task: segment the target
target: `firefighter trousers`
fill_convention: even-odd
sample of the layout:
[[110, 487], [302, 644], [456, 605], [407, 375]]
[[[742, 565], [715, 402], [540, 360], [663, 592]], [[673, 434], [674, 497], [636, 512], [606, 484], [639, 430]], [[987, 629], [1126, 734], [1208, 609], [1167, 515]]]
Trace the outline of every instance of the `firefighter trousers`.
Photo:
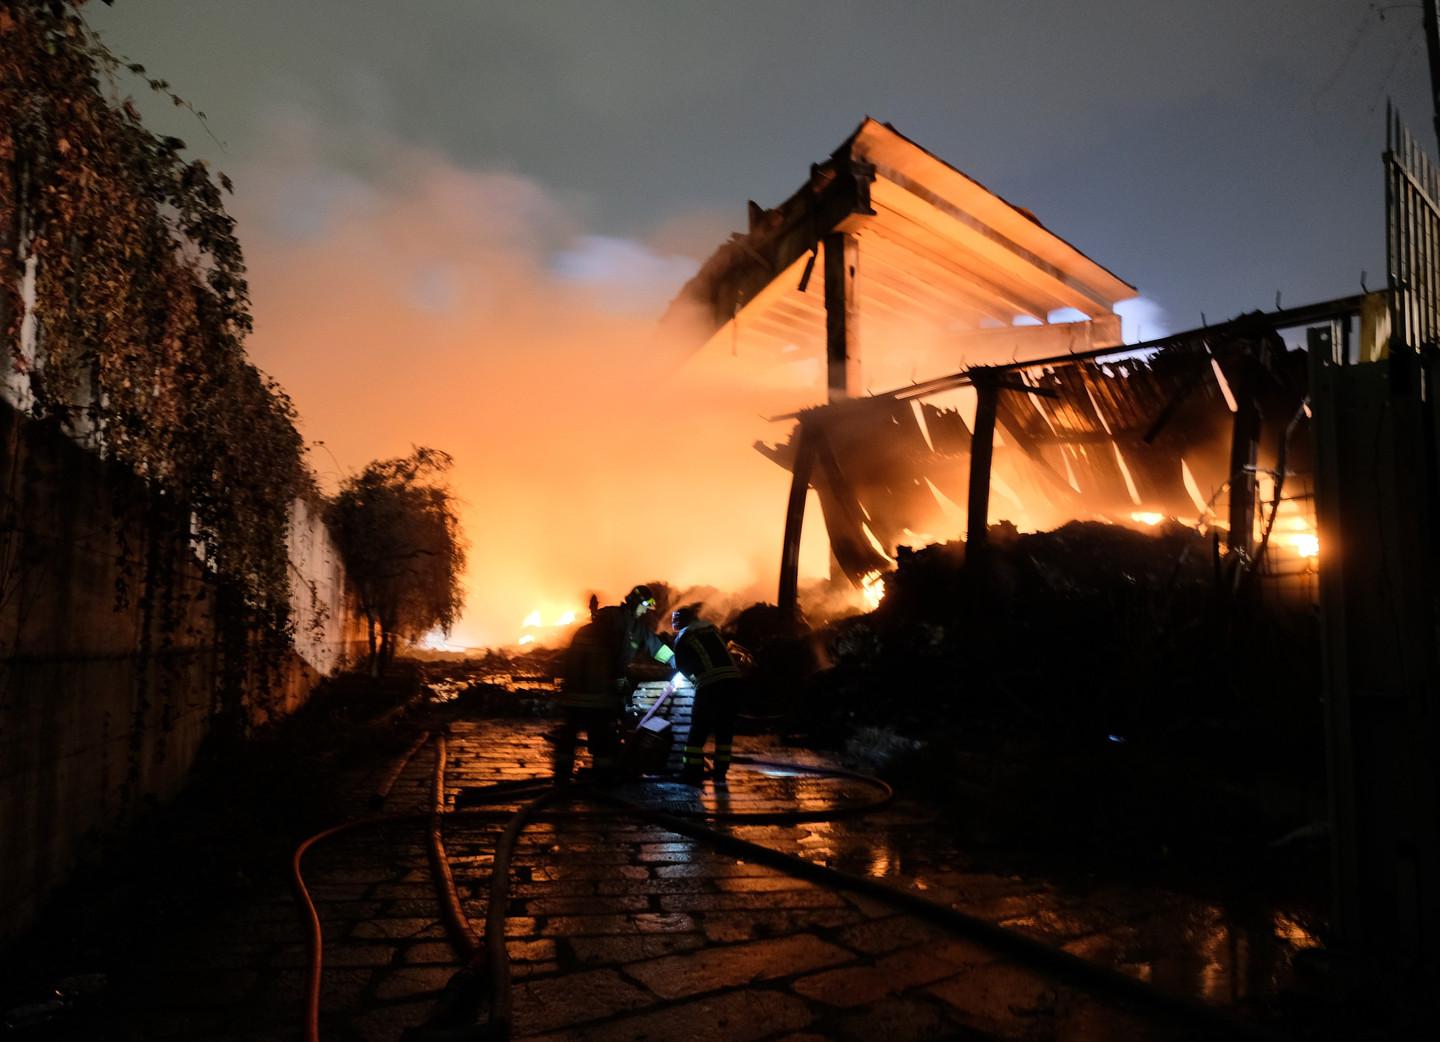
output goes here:
[[619, 713], [616, 709], [564, 706], [563, 720], [556, 739], [554, 754], [554, 775], [557, 780], [567, 780], [573, 771], [575, 750], [579, 731], [585, 733], [596, 775], [611, 774], [618, 768], [619, 740], [618, 731]]
[[685, 773], [693, 773], [703, 769], [705, 744], [712, 735], [715, 739], [714, 776], [718, 779], [724, 779], [731, 764], [735, 721], [740, 699], [741, 681], [732, 679], [723, 679], [699, 688], [696, 693], [690, 729], [683, 755], [683, 765]]

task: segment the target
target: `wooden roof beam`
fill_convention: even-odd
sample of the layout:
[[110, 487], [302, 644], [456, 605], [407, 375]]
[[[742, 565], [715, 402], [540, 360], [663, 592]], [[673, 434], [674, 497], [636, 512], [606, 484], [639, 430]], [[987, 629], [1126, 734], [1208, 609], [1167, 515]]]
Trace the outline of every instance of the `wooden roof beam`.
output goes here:
[[921, 309], [921, 314], [913, 317], [923, 318], [943, 332], [951, 318], [960, 318], [972, 326], [978, 326], [981, 320], [991, 314], [987, 311], [979, 310], [964, 300], [954, 298], [940, 289], [918, 280], [905, 277], [903, 273], [870, 257], [868, 266], [864, 271], [866, 284], [864, 293], [868, 293], [873, 285], [876, 290], [887, 293], [904, 307]]
[[[932, 256], [895, 245], [880, 245], [888, 241], [877, 227], [872, 227], [873, 234], [868, 234], [865, 238], [875, 246], [866, 254], [885, 266], [903, 280], [924, 283], [954, 298], [971, 311], [1008, 326], [1016, 313], [1031, 314], [1028, 309], [1015, 307], [995, 293], [990, 292], [984, 287], [957, 274], [950, 266], [940, 263]], [[1043, 321], [1043, 314], [1038, 317]]]
[[1131, 297], [1136, 289], [1042, 224], [1034, 215], [1005, 200], [963, 172], [890, 126], [868, 118], [850, 139], [850, 153], [874, 164], [879, 174], [905, 183], [908, 190], [942, 207], [952, 207], [1050, 265], [1078, 279], [1111, 303]]
[[1028, 286], [1004, 285], [981, 273], [977, 268], [994, 269], [979, 257], [902, 214], [881, 206], [881, 216], [867, 228], [867, 235], [889, 242], [909, 255], [941, 268], [976, 294], [992, 300], [1005, 311], [1005, 322], [1009, 322], [1014, 315], [1024, 314], [1044, 321], [1050, 310], [1042, 296]]
[[1089, 287], [999, 235], [987, 234], [982, 223], [972, 218], [967, 220], [956, 211], [942, 210], [894, 181], [878, 178], [871, 187], [872, 200], [942, 234], [960, 247], [965, 247], [1019, 282], [1030, 286], [1056, 301], [1055, 307], [1073, 307], [1092, 317], [1112, 312], [1110, 303]]

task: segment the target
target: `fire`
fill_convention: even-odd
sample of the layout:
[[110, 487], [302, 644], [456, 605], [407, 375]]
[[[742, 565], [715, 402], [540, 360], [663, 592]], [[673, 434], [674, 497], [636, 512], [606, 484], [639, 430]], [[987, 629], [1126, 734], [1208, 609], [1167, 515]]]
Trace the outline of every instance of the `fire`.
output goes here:
[[1131, 520], [1144, 525], [1152, 527], [1159, 525], [1166, 519], [1166, 515], [1157, 512], [1149, 511], [1135, 511], [1130, 514]]
[[885, 592], [883, 580], [883, 573], [877, 569], [866, 573], [861, 579], [861, 592], [862, 600], [867, 611], [873, 611], [878, 607], [883, 599]]
[[[536, 643], [541, 637], [536, 631], [551, 630], [562, 630], [575, 624], [578, 614], [576, 610], [570, 609], [556, 612], [536, 608], [525, 617], [521, 624], [522, 634], [516, 642], [521, 646]], [[547, 615], [552, 621], [546, 621]]]
[[1287, 547], [1303, 560], [1311, 560], [1319, 557], [1319, 539], [1313, 517], [1294, 501], [1283, 501], [1279, 507], [1280, 516], [1276, 519], [1275, 526], [1277, 532], [1275, 538], [1280, 545]]

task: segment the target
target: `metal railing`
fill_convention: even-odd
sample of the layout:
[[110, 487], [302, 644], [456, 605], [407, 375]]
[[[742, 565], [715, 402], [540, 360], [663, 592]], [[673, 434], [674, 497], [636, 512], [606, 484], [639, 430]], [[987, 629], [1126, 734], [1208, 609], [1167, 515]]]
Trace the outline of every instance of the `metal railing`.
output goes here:
[[1388, 286], [1391, 292], [1391, 332], [1402, 342], [1415, 348], [1440, 342], [1440, 173], [1402, 122], [1396, 109], [1387, 108], [1387, 148], [1385, 152]]

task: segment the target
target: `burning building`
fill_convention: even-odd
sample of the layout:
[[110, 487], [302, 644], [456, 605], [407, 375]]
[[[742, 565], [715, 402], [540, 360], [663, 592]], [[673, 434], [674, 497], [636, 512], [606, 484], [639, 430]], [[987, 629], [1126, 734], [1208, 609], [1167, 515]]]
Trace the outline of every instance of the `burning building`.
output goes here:
[[[1433, 526], [1440, 513], [1436, 388], [1440, 375], [1440, 174], [1392, 115], [1386, 156], [1387, 288], [1293, 309], [1253, 313], [1145, 343], [1123, 345], [1114, 308], [1135, 290], [1014, 207], [885, 125], [867, 119], [788, 200], [770, 210], [750, 204], [750, 229], [719, 248], [674, 302], [666, 319], [703, 330], [697, 363], [748, 383], [756, 409], [790, 426], [788, 438], [755, 446], [792, 475], [778, 579], [781, 610], [796, 609], [800, 541], [807, 500], [818, 499], [835, 572], [867, 592], [910, 546], [964, 535], [964, 571], [982, 577], [996, 519], [1039, 530], [1082, 519], [1145, 528], [1174, 517], [1205, 534], [1214, 563], [1213, 616], [1222, 620], [1211, 645], [1237, 675], [1269, 659], [1298, 632], [1315, 685], [1281, 677], [1246, 695], [1283, 718], [1276, 733], [1299, 734], [1323, 717], [1336, 936], [1403, 967], [1432, 961], [1440, 908], [1430, 897], [1440, 876], [1434, 710], [1440, 675], [1434, 638], [1440, 571]], [[1266, 590], [1295, 613], [1292, 637], [1238, 638]]]
[[1143, 344], [1123, 345], [1116, 304], [1135, 296], [1135, 288], [1050, 231], [1031, 213], [1006, 201], [886, 125], [867, 118], [788, 200], [769, 210], [751, 202], [749, 226], [714, 253], [671, 305], [667, 322], [702, 332], [697, 354], [713, 369], [750, 380], [757, 408], [793, 425], [787, 440], [755, 447], [792, 474], [778, 593], [783, 605], [795, 604], [803, 515], [812, 490], [823, 516], [834, 572], [871, 591], [899, 548], [966, 534], [973, 553], [992, 519], [1006, 519], [1026, 528], [1050, 527], [1078, 517], [1144, 525], [1178, 517], [1224, 536], [1224, 549], [1250, 559], [1265, 544], [1286, 575], [1307, 574], [1318, 549], [1308, 484], [1308, 449], [1290, 436], [1307, 387], [1305, 355], [1286, 349], [1285, 330], [1317, 326], [1338, 352], [1370, 356], [1383, 336], [1384, 294], [1242, 319]]

